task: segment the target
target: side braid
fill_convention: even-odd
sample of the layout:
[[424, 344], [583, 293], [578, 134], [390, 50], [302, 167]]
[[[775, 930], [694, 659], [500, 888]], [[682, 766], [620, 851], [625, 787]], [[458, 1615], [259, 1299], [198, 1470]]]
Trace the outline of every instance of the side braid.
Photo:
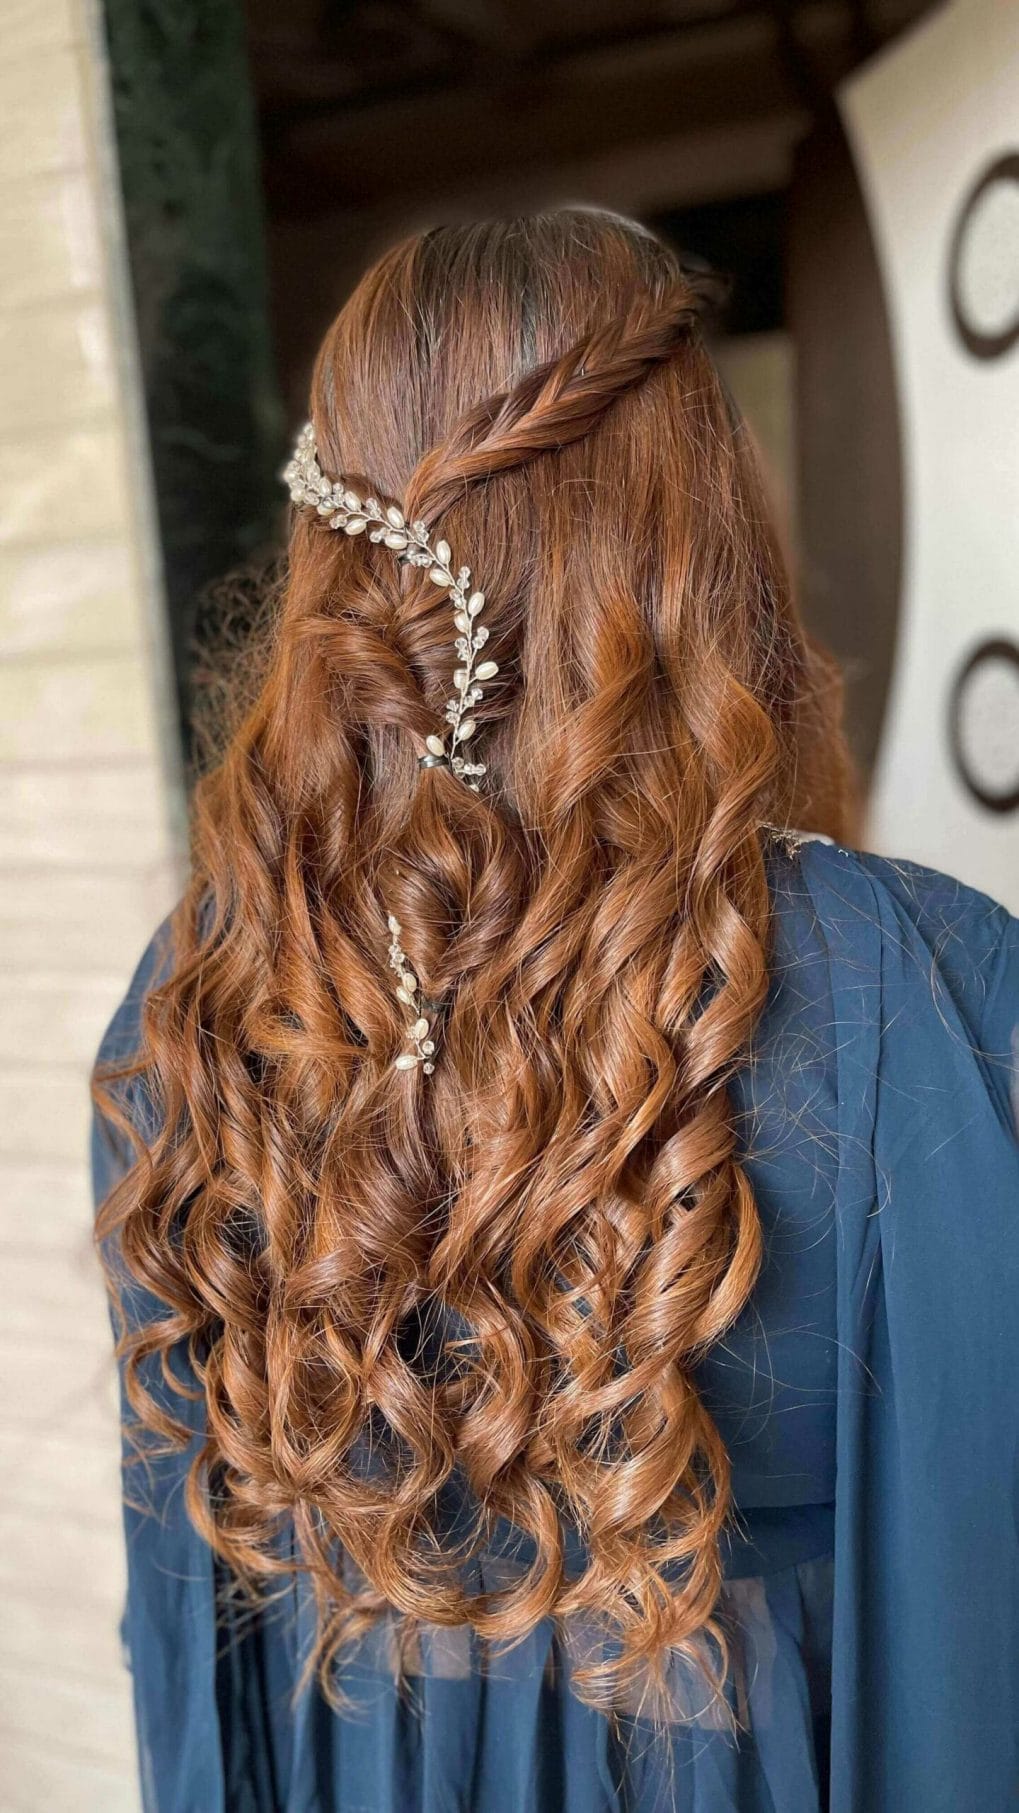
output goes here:
[[701, 320], [704, 307], [699, 289], [692, 282], [657, 306], [643, 299], [634, 308], [590, 332], [566, 352], [531, 371], [512, 388], [492, 396], [463, 418], [447, 440], [423, 458], [415, 472], [408, 493], [412, 510], [432, 522], [461, 497], [464, 489], [580, 440], [618, 399], [645, 380], [654, 368], [668, 361]]

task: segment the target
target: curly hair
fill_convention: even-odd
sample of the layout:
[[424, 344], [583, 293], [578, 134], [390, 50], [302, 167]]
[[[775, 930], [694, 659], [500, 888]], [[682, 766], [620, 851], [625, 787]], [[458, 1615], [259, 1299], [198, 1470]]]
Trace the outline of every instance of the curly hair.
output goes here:
[[[112, 1292], [125, 1276], [146, 1286], [166, 1311], [120, 1329], [121, 1360], [138, 1440], [184, 1446], [189, 1434], [144, 1370], [185, 1350], [204, 1398], [205, 1440], [190, 1475], [190, 1515], [234, 1575], [255, 1588], [296, 1567], [311, 1580], [318, 1608], [317, 1664], [326, 1693], [339, 1693], [337, 1663], [384, 1612], [406, 1627], [465, 1625], [497, 1645], [582, 1615], [607, 1639], [573, 1684], [594, 1706], [660, 1677], [670, 1654], [696, 1656], [719, 1692], [729, 1666], [719, 1604], [721, 1537], [731, 1510], [728, 1455], [696, 1388], [695, 1367], [746, 1307], [760, 1263], [760, 1224], [727, 1094], [767, 997], [770, 902], [762, 844], [769, 824], [845, 835], [849, 788], [837, 673], [799, 625], [749, 439], [704, 345], [701, 286], [643, 229], [608, 215], [574, 209], [523, 220], [433, 230], [394, 249], [365, 277], [327, 334], [314, 373], [311, 410], [323, 467], [391, 497], [446, 535], [484, 584], [499, 677], [486, 692], [484, 791], [475, 796], [442, 766], [420, 771], [416, 759], [451, 690], [449, 608], [422, 573], [302, 515], [293, 520], [287, 575], [261, 691], [195, 795], [192, 881], [174, 919], [172, 971], [147, 997], [142, 1052], [96, 1085], [107, 1115], [129, 1115], [123, 1091], [142, 1077], [155, 1119], [98, 1222]], [[429, 1080], [393, 1067], [405, 1030], [387, 962], [386, 909], [397, 915], [413, 968], [441, 1016], [441, 1058]], [[518, 1567], [484, 1591], [472, 1561], [501, 1529], [515, 1532]]]

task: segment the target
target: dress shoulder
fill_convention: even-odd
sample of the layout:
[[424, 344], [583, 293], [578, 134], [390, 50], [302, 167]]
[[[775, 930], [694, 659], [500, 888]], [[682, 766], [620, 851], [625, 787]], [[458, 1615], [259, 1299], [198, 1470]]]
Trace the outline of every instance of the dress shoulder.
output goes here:
[[[149, 991], [168, 975], [172, 959], [171, 918], [167, 918], [159, 927], [141, 955], [125, 993], [102, 1035], [95, 1059], [93, 1077], [103, 1088], [106, 1104], [113, 1102], [137, 1134], [147, 1141], [157, 1125], [156, 1112], [144, 1073], [130, 1071], [142, 1051], [144, 1004]], [[90, 1160], [94, 1206], [99, 1208], [138, 1155], [119, 1118], [111, 1118], [102, 1106], [96, 1105], [91, 1119]]]
[[1005, 1085], [1012, 1107], [1013, 1121], [1019, 1080], [1019, 920], [1000, 902], [955, 877], [910, 860], [890, 858], [811, 840], [799, 846], [793, 859], [809, 889], [811, 874], [822, 879], [827, 895], [840, 899], [843, 882], [847, 911], [827, 933], [836, 941], [853, 943], [853, 913], [860, 914], [860, 879], [867, 883], [867, 896], [881, 922], [882, 946], [887, 957], [892, 950], [918, 990], [954, 1009], [975, 1051], [992, 1064], [996, 1086]]
[[96, 1069], [127, 1062], [137, 1054], [141, 1043], [144, 1002], [149, 991], [166, 976], [171, 958], [171, 931], [172, 921], [170, 917], [163, 921], [147, 944], [137, 963], [126, 991], [103, 1033], [96, 1057]]

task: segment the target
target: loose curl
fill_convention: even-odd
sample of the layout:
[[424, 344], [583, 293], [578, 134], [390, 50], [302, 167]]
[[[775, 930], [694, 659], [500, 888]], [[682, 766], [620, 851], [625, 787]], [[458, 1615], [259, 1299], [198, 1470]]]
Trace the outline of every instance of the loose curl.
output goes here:
[[[323, 466], [435, 523], [484, 585], [499, 677], [486, 692], [484, 792], [475, 797], [449, 771], [415, 764], [451, 690], [449, 608], [424, 575], [300, 515], [293, 523], [288, 575], [261, 692], [195, 796], [193, 879], [175, 916], [172, 972], [148, 994], [139, 1060], [99, 1079], [103, 1112], [131, 1124], [139, 1159], [102, 1208], [98, 1228], [114, 1297], [125, 1276], [166, 1306], [150, 1319], [123, 1315], [119, 1349], [139, 1441], [184, 1446], [190, 1431], [147, 1370], [156, 1359], [174, 1390], [185, 1350], [204, 1399], [206, 1437], [190, 1474], [189, 1513], [219, 1556], [250, 1586], [299, 1568], [317, 1595], [321, 1683], [338, 1693], [337, 1659], [388, 1610], [408, 1632], [431, 1622], [513, 1644], [543, 1619], [588, 1621], [606, 1640], [574, 1673], [576, 1691], [602, 1708], [660, 1681], [671, 1653], [694, 1656], [720, 1694], [729, 1664], [719, 1606], [721, 1536], [731, 1511], [729, 1456], [695, 1386], [695, 1366], [746, 1306], [760, 1265], [761, 1229], [726, 1091], [765, 1002], [770, 904], [761, 827], [788, 824], [844, 835], [848, 792], [836, 674], [798, 624], [749, 442], [703, 344], [699, 286], [643, 231], [609, 216], [572, 211], [508, 223], [437, 230], [395, 249], [363, 281], [325, 339], [313, 378], [312, 411]], [[441, 1004], [441, 1056], [430, 1080], [393, 1068], [405, 1029], [387, 963], [386, 910], [394, 912], [424, 994]], [[482, 1590], [472, 1560], [509, 1529], [516, 1563], [497, 1590]], [[124, 1095], [142, 1084], [152, 1113], [147, 1137]]]

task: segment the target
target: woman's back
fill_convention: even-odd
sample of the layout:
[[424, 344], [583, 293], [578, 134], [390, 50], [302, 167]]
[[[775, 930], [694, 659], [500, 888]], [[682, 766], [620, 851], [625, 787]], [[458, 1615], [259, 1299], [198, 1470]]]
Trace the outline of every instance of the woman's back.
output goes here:
[[[731, 1456], [735, 1517], [723, 1541], [724, 1580], [718, 1616], [731, 1648], [727, 1721], [695, 1662], [672, 1655], [664, 1724], [643, 1718], [639, 1694], [618, 1694], [612, 1719], [577, 1698], [570, 1677], [612, 1643], [594, 1614], [542, 1619], [508, 1651], [468, 1629], [425, 1623], [402, 1641], [399, 1622], [385, 1616], [343, 1658], [339, 1684], [350, 1705], [336, 1711], [315, 1689], [290, 1703], [314, 1634], [314, 1606], [300, 1575], [256, 1612], [241, 1604], [184, 1510], [187, 1452], [152, 1461], [144, 1492], [152, 1512], [128, 1510], [129, 1599], [127, 1621], [150, 1806], [181, 1813], [236, 1808], [331, 1813], [672, 1813], [789, 1813], [977, 1812], [1010, 1805], [1019, 1781], [1019, 1624], [1014, 1516], [1019, 1332], [1019, 1164], [1014, 1125], [1019, 1004], [1019, 924], [983, 896], [929, 870], [765, 833], [772, 915], [769, 997], [732, 1090], [733, 1114], [764, 1233], [763, 1267], [746, 1309], [698, 1365], [695, 1382]], [[470, 1561], [479, 1591], [498, 1591], [524, 1575], [534, 1552], [504, 1519]], [[115, 1063], [139, 1047], [141, 1001], [165, 960], [157, 938], [104, 1042], [102, 1057]], [[114, 1185], [123, 1157], [100, 1124], [95, 1144], [97, 1197]], [[205, 1430], [203, 1393], [186, 1410], [198, 1442]], [[129, 1310], [143, 1323], [153, 1308], [138, 1296]], [[451, 1530], [463, 1507], [448, 1500]]]
[[130, 1632], [149, 1802], [163, 1809], [469, 1810], [814, 1808], [830, 1770], [834, 1813], [965, 1807], [979, 1766], [983, 1809], [1015, 1789], [1014, 1390], [1016, 1155], [1004, 1067], [981, 1054], [1013, 1036], [1015, 933], [1003, 913], [951, 883], [846, 854], [852, 797], [836, 668], [801, 625], [749, 437], [711, 359], [704, 316], [712, 287], [638, 226], [600, 213], [569, 211], [428, 231], [386, 254], [352, 294], [323, 341], [287, 481], [294, 507], [285, 580], [248, 705], [194, 794], [192, 872], [140, 1016], [122, 1026], [127, 1061], [105, 1066], [97, 1097], [139, 1161], [98, 1179], [100, 1239], [117, 1317], [127, 1439], [141, 1453], [126, 1482], [156, 1513], [129, 1510]]

